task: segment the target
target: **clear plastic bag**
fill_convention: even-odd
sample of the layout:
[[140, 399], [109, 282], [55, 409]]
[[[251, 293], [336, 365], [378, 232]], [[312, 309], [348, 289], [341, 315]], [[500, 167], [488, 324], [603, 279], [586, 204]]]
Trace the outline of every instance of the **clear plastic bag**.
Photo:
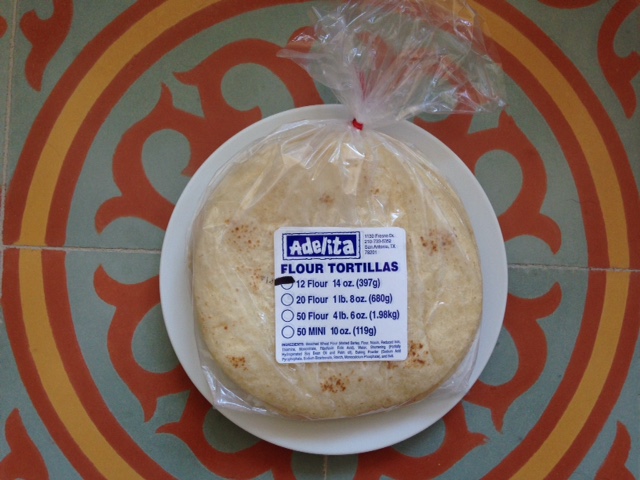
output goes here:
[[[452, 113], [485, 111], [503, 105], [499, 66], [490, 60], [472, 11], [460, 1], [350, 1], [329, 12], [319, 13], [314, 33], [301, 33], [280, 53], [303, 65], [315, 79], [329, 86], [353, 116], [353, 120], [310, 120], [286, 125], [234, 157], [212, 181], [193, 229], [192, 258], [194, 300], [200, 358], [213, 394], [215, 406], [312, 420], [363, 415], [395, 408], [433, 394], [445, 395], [463, 391], [474, 363], [476, 339], [482, 312], [482, 284], [479, 257], [468, 217], [454, 191], [419, 151], [377, 130], [421, 112]], [[282, 227], [351, 229], [401, 227], [406, 233], [407, 329], [404, 360], [276, 362], [275, 297], [278, 289], [274, 267], [274, 232]], [[334, 295], [356, 291], [330, 290]], [[380, 309], [380, 317], [394, 312]], [[301, 309], [305, 315], [315, 310]]]
[[424, 113], [446, 114], [490, 111], [503, 106], [505, 97], [500, 66], [489, 55], [489, 47], [483, 34], [481, 20], [465, 2], [454, 0], [371, 0], [348, 2], [329, 12], [314, 11], [318, 18], [313, 33], [306, 31], [296, 36], [279, 55], [291, 59], [304, 67], [315, 80], [331, 89], [341, 103], [351, 111], [359, 124], [372, 128], [376, 128]]

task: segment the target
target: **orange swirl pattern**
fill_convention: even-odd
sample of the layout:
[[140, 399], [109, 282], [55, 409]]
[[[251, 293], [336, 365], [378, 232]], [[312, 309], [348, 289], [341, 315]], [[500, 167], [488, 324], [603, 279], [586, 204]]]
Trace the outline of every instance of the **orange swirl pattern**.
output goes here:
[[[85, 478], [173, 478], [113, 415], [84, 359], [76, 334], [68, 286], [59, 280], [70, 277], [66, 241], [73, 195], [89, 150], [99, 128], [130, 86], [163, 56], [199, 32], [237, 16], [291, 2], [272, 0], [202, 0], [197, 2], [155, 1], [137, 3], [108, 25], [65, 72], [34, 121], [5, 200], [3, 303], [7, 332], [21, 380], [45, 428], [76, 471]], [[640, 285], [640, 199], [628, 155], [616, 129], [588, 82], [554, 43], [523, 14], [494, 0], [472, 2], [486, 21], [511, 79], [534, 100], [565, 155], [578, 192], [588, 252], [588, 284], [582, 324], [564, 377], [535, 426], [486, 473], [486, 478], [566, 478], [578, 468], [607, 422], [631, 368], [640, 328], [640, 302], [634, 293]], [[136, 365], [131, 342], [138, 324], [158, 302], [156, 277], [135, 285], [121, 284], [100, 267], [92, 280], [98, 296], [116, 309], [108, 339], [111, 361], [142, 407], [146, 423], [155, 417], [160, 397], [190, 392], [180, 419], [158, 427], [158, 432], [178, 437], [207, 470], [226, 477], [253, 478], [270, 470], [275, 478], [295, 478], [292, 452], [262, 442], [236, 453], [221, 452], [210, 446], [202, 427], [209, 408], [179, 369], [153, 375]], [[141, 189], [126, 174], [146, 178], [142, 163], [127, 170], [124, 152], [136, 151], [140, 160], [145, 139], [165, 127], [191, 135], [192, 155], [186, 173], [191, 174], [211, 149], [243, 126], [257, 119], [258, 111], [244, 112], [218, 137], [198, 145], [197, 140], [215, 121], [214, 115], [190, 115], [176, 107], [166, 87], [155, 110], [123, 136], [112, 168], [122, 195], [111, 199], [100, 206], [94, 218], [99, 232], [121, 217], [132, 216], [164, 229], [171, 206], [147, 180]], [[541, 239], [555, 253], [569, 240], [552, 218], [543, 212], [547, 181], [541, 156], [529, 142], [515, 120], [504, 113], [495, 131], [471, 132], [469, 121], [451, 117], [439, 124], [418, 123], [442, 138], [474, 169], [481, 156], [496, 148], [529, 158], [519, 196], [500, 218], [506, 241], [527, 235]], [[546, 341], [537, 321], [556, 312], [564, 298], [558, 285], [533, 300], [511, 295], [504, 327], [516, 343], [519, 355], [539, 355], [540, 363], [520, 365], [512, 380], [494, 388], [480, 381], [466, 401], [489, 408], [497, 431], [502, 431], [509, 408], [539, 381], [546, 366]], [[481, 447], [487, 438], [471, 430], [465, 410], [460, 404], [444, 420], [443, 444], [432, 454], [413, 457], [391, 448], [358, 456], [355, 478], [414, 478], [417, 471], [441, 476]], [[276, 45], [254, 40], [242, 40], [220, 49], [197, 69], [179, 77], [196, 86], [202, 72], [218, 75], [238, 63], [257, 63], [275, 53]], [[12, 454], [0, 458], [0, 475], [40, 475], [48, 466], [40, 456], [23, 471], [19, 461], [37, 450], [18, 412], [10, 414], [4, 429]], [[611, 451], [600, 471], [602, 476], [627, 475], [626, 461], [635, 440], [628, 425], [619, 424]], [[322, 101], [314, 86], [273, 59], [264, 63], [281, 77], [298, 106]], [[635, 94], [622, 86], [615, 91], [625, 100]], [[61, 23], [67, 25], [70, 10], [63, 10]], [[55, 2], [68, 9], [72, 2]]]

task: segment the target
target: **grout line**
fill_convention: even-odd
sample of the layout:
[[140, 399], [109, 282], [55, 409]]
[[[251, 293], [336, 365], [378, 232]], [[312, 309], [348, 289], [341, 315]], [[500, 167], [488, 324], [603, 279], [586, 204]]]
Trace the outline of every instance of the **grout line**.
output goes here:
[[323, 478], [326, 480], [329, 478], [329, 471], [328, 473], [329, 465], [329, 456], [327, 455], [325, 455], [323, 461]]
[[148, 254], [160, 254], [162, 250], [158, 249], [128, 248], [106, 247], [105, 248], [99, 247], [80, 247], [74, 246], [64, 247], [44, 246], [10, 245], [3, 248], [8, 249], [28, 250], [37, 251], [58, 251], [71, 253], [74, 252], [110, 253]]
[[[116, 247], [96, 247], [64, 246], [60, 247], [52, 246], [7, 245], [0, 245], [0, 249], [9, 249], [41, 251], [81, 252], [104, 253], [148, 254], [156, 255], [161, 253], [162, 249], [155, 249]], [[562, 265], [534, 264], [517, 264], [508, 264], [509, 269], [523, 270], [527, 269], [548, 270], [557, 270], [583, 272], [609, 272], [632, 273], [640, 273], [640, 269], [628, 268], [610, 268]]]
[[594, 267], [575, 266], [567, 265], [557, 265], [535, 264], [508, 264], [508, 268], [519, 269], [523, 270], [528, 269], [562, 270], [589, 272], [603, 272], [640, 273], [640, 269], [626, 268], [620, 268], [610, 267], [612, 268]]
[[[0, 178], [1, 183], [0, 194], [0, 278], [3, 278], [4, 265], [3, 262], [5, 246], [4, 245], [4, 228], [6, 204], [6, 192], [8, 188], [8, 172], [10, 140], [12, 104], [13, 84], [13, 77], [15, 65], [15, 49], [17, 25], [18, 7], [18, 1], [16, 0], [12, 3], [11, 19], [9, 30], [9, 50], [6, 91], [5, 102], [5, 122], [3, 136], [2, 164]], [[1, 282], [0, 283], [0, 296], [2, 295]]]
[[6, 186], [8, 170], [10, 139], [10, 132], [12, 105], [13, 76], [15, 64], [15, 41], [17, 24], [17, 0], [13, 5], [12, 17], [11, 21], [9, 41], [9, 53], [7, 79], [7, 90], [6, 95], [5, 126], [3, 134], [4, 140], [3, 150], [2, 179], [2, 190], [1, 192], [2, 208], [0, 212], [0, 234], [3, 233], [5, 203], [6, 197]]

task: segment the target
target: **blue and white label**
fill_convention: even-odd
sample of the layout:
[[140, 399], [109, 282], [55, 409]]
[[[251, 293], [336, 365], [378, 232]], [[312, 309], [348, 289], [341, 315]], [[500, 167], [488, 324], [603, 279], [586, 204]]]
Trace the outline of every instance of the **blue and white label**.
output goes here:
[[406, 235], [404, 230], [396, 227], [347, 229], [329, 228], [304, 228], [286, 227], [276, 231], [274, 235], [275, 270], [276, 358], [279, 363], [335, 362], [342, 361], [399, 361], [407, 358], [407, 290]]
[[360, 241], [360, 232], [356, 231], [334, 232], [315, 231], [304, 233], [295, 232], [287, 233], [283, 233], [282, 242], [283, 253], [282, 258], [285, 260], [331, 258], [335, 259], [344, 258], [350, 258], [355, 259], [360, 258], [361, 254]]

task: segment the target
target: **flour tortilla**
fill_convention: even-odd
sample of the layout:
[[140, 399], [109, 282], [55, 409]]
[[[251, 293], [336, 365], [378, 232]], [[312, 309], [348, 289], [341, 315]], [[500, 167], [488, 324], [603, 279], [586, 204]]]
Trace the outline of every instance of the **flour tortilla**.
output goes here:
[[[246, 395], [266, 404], [269, 411], [288, 416], [318, 419], [349, 417], [396, 407], [425, 397], [452, 375], [468, 352], [476, 336], [482, 312], [482, 285], [479, 257], [472, 229], [460, 200], [448, 184], [413, 149], [376, 132], [357, 132], [343, 125], [338, 129], [300, 125], [255, 147], [241, 161], [234, 164], [210, 194], [195, 225], [192, 258], [194, 306], [204, 342], [221, 369]], [[307, 227], [402, 227], [407, 234], [409, 355], [406, 361], [362, 361], [327, 363], [278, 364], [275, 358], [274, 269], [273, 232], [283, 226]]]

